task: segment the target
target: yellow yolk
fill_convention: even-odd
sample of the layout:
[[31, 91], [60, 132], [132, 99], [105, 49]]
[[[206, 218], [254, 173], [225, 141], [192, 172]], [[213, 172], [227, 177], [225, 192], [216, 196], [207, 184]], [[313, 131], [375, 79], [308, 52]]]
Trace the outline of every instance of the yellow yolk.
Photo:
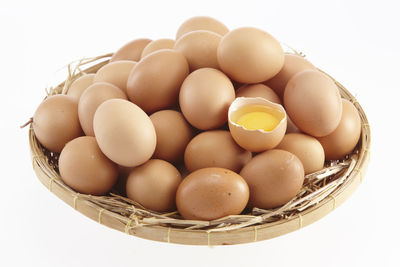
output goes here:
[[271, 131], [280, 123], [279, 119], [275, 117], [271, 114], [266, 112], [259, 111], [255, 111], [253, 112], [245, 113], [238, 118], [237, 123], [238, 124], [244, 127], [245, 129], [250, 130], [255, 130], [260, 129], [266, 131]]

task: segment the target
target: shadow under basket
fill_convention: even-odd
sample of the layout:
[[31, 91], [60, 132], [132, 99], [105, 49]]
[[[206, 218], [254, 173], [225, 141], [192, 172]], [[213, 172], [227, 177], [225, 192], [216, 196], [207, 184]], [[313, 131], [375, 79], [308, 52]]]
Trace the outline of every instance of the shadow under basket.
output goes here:
[[[342, 97], [351, 101], [358, 111], [361, 119], [361, 136], [358, 144], [354, 151], [343, 160], [326, 162], [324, 169], [315, 173], [307, 175], [301, 192], [287, 204], [277, 209], [265, 210], [255, 208], [247, 213], [227, 217], [212, 221], [204, 221], [184, 220], [176, 211], [166, 214], [155, 213], [126, 198], [121, 196], [116, 192], [112, 192], [105, 196], [93, 196], [78, 193], [63, 183], [58, 172], [58, 155], [47, 150], [37, 141], [31, 124], [29, 131], [29, 139], [33, 168], [40, 181], [54, 194], [77, 211], [105, 226], [139, 237], [157, 241], [193, 245], [228, 245], [253, 242], [269, 239], [297, 230], [312, 223], [328, 214], [344, 202], [355, 190], [362, 181], [369, 161], [370, 151], [370, 129], [365, 113], [355, 98], [338, 82], [331, 77], [338, 87]], [[73, 70], [68, 65], [68, 76], [66, 80], [55, 88], [50, 89], [47, 95], [65, 94], [73, 81], [86, 73], [93, 73], [108, 62], [111, 54], [95, 58], [82, 60], [77, 63]], [[87, 66], [84, 71], [81, 66]]]

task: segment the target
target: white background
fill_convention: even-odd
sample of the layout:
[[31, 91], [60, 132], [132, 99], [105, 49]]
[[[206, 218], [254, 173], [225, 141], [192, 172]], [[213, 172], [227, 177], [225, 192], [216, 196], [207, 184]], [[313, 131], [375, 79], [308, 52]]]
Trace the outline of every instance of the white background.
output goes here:
[[[398, 216], [399, 174], [399, 110], [400, 70], [399, 1], [171, 1], [110, 1], [106, 3], [99, 1], [0, 1], [0, 66], [1, 108], [0, 243], [0, 266], [129, 266], [221, 266], [399, 266], [400, 236]], [[167, 244], [144, 240], [106, 228], [76, 212], [48, 191], [37, 179], [31, 167], [27, 129], [20, 130], [19, 126], [30, 118], [45, 95], [44, 88], [56, 84], [66, 73], [60, 69], [73, 60], [113, 52], [128, 41], [139, 37], [158, 38], [174, 37], [178, 26], [186, 19], [195, 15], [209, 15], [221, 20], [231, 29], [241, 26], [255, 26], [270, 32], [278, 39], [304, 52], [309, 60], [344, 84], [358, 99], [368, 116], [372, 131], [372, 145], [371, 162], [363, 183], [351, 198], [336, 210], [321, 220], [301, 230], [271, 240], [243, 245], [210, 248]]]

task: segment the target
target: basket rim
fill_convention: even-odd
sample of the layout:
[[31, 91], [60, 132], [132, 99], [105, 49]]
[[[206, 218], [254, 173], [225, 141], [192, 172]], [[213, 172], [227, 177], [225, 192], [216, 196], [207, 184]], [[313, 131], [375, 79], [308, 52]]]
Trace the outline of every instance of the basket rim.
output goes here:
[[[269, 239], [300, 229], [322, 218], [340, 205], [352, 194], [361, 182], [366, 171], [369, 162], [371, 136], [369, 123], [364, 111], [358, 101], [345, 87], [324, 71], [319, 70], [330, 77], [339, 88], [342, 97], [351, 101], [359, 113], [361, 121], [361, 133], [358, 158], [346, 172], [347, 178], [337, 188], [316, 204], [300, 212], [293, 217], [279, 220], [275, 222], [265, 222], [255, 226], [248, 226], [238, 229], [216, 232], [200, 229], [182, 229], [171, 226], [151, 225], [140, 226], [134, 218], [127, 218], [115, 212], [106, 209], [92, 202], [90, 196], [78, 193], [66, 188], [61, 179], [54, 173], [49, 172], [46, 168], [52, 168], [47, 161], [46, 157], [37, 145], [37, 141], [31, 124], [29, 128], [29, 142], [33, 168], [41, 183], [59, 198], [79, 212], [103, 225], [136, 236], [147, 239], [171, 243], [195, 245], [227, 245], [254, 242]], [[106, 60], [83, 70], [88, 73], [93, 72], [109, 62]], [[96, 57], [92, 62], [109, 57], [113, 54]], [[58, 87], [66, 88], [66, 80], [58, 85]]]

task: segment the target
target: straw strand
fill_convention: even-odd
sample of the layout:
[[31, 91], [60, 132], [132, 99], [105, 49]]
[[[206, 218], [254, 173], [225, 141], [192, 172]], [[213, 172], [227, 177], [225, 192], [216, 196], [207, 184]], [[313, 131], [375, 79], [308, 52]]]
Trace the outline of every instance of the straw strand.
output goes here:
[[20, 126], [21, 129], [24, 128], [29, 125], [33, 122], [33, 117], [31, 117], [27, 122]]
[[129, 234], [129, 232], [130, 226], [133, 220], [134, 219], [130, 219], [126, 225], [125, 228], [125, 233]]

